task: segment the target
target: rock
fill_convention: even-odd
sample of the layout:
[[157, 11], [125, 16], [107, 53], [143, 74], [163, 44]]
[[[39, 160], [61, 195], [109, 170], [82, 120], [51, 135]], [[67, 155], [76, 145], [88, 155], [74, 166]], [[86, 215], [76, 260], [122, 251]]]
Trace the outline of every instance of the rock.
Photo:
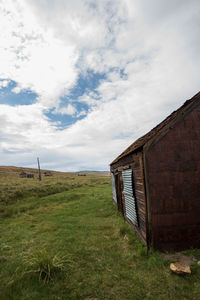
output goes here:
[[183, 263], [177, 262], [175, 263], [171, 263], [170, 266], [171, 271], [179, 275], [189, 275], [191, 274], [191, 270], [189, 265]]
[[200, 261], [199, 261], [197, 263], [200, 267]]

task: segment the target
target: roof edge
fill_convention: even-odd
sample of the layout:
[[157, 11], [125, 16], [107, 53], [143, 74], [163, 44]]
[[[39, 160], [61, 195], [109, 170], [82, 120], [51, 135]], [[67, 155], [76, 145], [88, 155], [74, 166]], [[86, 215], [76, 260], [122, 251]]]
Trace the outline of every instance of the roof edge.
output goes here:
[[137, 151], [142, 151], [144, 146], [164, 129], [168, 125], [172, 122], [170, 121], [175, 121], [181, 113], [182, 113], [194, 104], [198, 100], [200, 99], [200, 92], [198, 92], [198, 93], [188, 100], [185, 101], [182, 106], [181, 105], [178, 109], [174, 111], [156, 126], [151, 130], [141, 137], [139, 138], [127, 148], [109, 164], [111, 166], [116, 163], [122, 158], [126, 157], [128, 155]]

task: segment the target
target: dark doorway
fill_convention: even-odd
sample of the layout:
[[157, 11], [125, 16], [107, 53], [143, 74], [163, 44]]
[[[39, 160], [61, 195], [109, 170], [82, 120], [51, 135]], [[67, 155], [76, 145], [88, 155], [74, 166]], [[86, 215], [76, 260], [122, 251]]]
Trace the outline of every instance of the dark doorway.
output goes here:
[[116, 190], [117, 192], [117, 201], [118, 209], [123, 215], [123, 208], [122, 193], [122, 175], [119, 173], [115, 175]]

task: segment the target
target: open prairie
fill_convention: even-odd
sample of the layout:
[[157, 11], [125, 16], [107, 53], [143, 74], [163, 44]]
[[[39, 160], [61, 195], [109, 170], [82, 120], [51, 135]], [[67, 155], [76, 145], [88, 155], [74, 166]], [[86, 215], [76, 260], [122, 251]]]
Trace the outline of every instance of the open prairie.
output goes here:
[[87, 300], [108, 299], [130, 300], [141, 299], [187, 299], [196, 300], [200, 299], [200, 267], [197, 263], [200, 258], [200, 250], [194, 249], [183, 252], [184, 255], [192, 256], [196, 260], [191, 266], [192, 274], [186, 277], [182, 277], [172, 274], [169, 269], [170, 256], [166, 259], [160, 252], [147, 252], [145, 247], [132, 229], [124, 221], [113, 204], [109, 176], [101, 176], [109, 174], [87, 173], [86, 177], [71, 173], [52, 172], [53, 176], [43, 177], [41, 183], [37, 178], [37, 170], [33, 169], [25, 170], [35, 173], [35, 178], [20, 178], [19, 174], [23, 169], [12, 167], [0, 167], [0, 300], [43, 299], [53, 300], [68, 299], [83, 299]]

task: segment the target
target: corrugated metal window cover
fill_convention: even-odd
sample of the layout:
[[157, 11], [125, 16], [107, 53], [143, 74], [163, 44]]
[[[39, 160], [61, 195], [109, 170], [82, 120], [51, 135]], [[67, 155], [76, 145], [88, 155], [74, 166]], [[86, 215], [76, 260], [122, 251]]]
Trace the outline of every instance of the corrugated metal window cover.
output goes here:
[[117, 199], [116, 188], [115, 181], [115, 177], [113, 173], [111, 173], [112, 185], [112, 191], [113, 199], [117, 204]]
[[123, 182], [124, 188], [123, 192], [125, 200], [125, 214], [130, 221], [135, 224], [138, 225], [136, 207], [136, 200], [133, 193], [133, 182], [132, 171], [131, 169], [127, 169], [122, 171]]

